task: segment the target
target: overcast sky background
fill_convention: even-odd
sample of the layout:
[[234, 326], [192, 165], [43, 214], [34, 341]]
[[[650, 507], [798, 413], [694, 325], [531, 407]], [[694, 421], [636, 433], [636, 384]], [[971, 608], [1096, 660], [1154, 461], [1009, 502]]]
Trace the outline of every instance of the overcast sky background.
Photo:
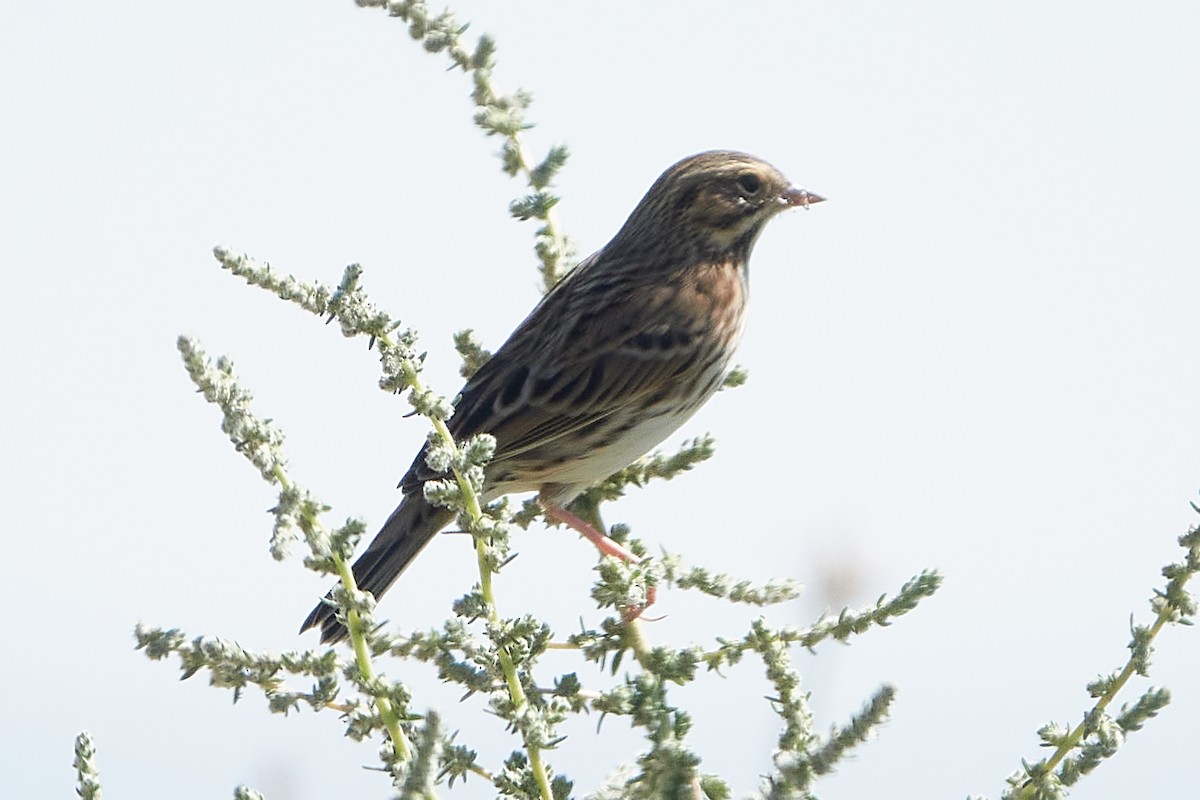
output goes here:
[[[745, 388], [720, 394], [666, 446], [711, 430], [719, 456], [688, 476], [632, 494], [606, 512], [648, 541], [747, 579], [791, 575], [808, 586], [805, 599], [770, 613], [773, 623], [808, 623], [824, 609], [869, 603], [927, 566], [946, 573], [943, 591], [892, 627], [798, 658], [821, 730], [843, 721], [884, 681], [899, 687], [892, 720], [817, 790], [824, 798], [997, 796], [1020, 760], [1043, 757], [1034, 732], [1049, 719], [1073, 725], [1089, 705], [1085, 683], [1125, 663], [1130, 615], [1142, 622], [1200, 489], [1199, 263], [1200, 9], [1195, 3], [729, 3], [569, 5], [460, 2], [459, 19], [498, 39], [498, 84], [533, 91], [531, 152], [564, 141], [574, 154], [558, 183], [560, 220], [585, 255], [608, 240], [659, 172], [697, 150], [735, 147], [759, 155], [830, 202], [774, 220], [754, 253], [751, 318], [739, 360], [751, 373]], [[470, 81], [415, 45], [400, 22], [348, 2], [247, 1], [6, 4], [0, 7], [0, 223], [6, 296], [1, 457], [9, 612], [0, 677], [8, 691], [0, 726], [0, 797], [71, 797], [73, 736], [94, 732], [107, 798], [220, 798], [245, 782], [275, 800], [391, 796], [370, 746], [349, 742], [334, 714], [271, 717], [255, 691], [241, 703], [131, 649], [137, 620], [277, 651], [315, 644], [294, 632], [327, 582], [267, 554], [272, 493], [220, 434], [218, 413], [192, 391], [173, 346], [180, 332], [233, 359], [260, 412], [284, 428], [293, 475], [334, 507], [331, 522], [362, 514], [374, 528], [397, 502], [395, 485], [427, 431], [402, 400], [377, 391], [375, 355], [317, 320], [219, 271], [209, 251], [220, 242], [303, 278], [335, 283], [346, 263], [361, 262], [371, 298], [421, 332], [429, 384], [452, 396], [459, 384], [451, 332], [471, 325], [494, 348], [538, 299], [531, 226], [508, 219], [505, 208], [522, 187], [500, 173], [492, 141], [471, 125]], [[1088, 800], [1178, 795], [1195, 782], [1195, 721], [1200, 715], [1200, 631], [1170, 627], [1160, 638], [1151, 681], [1134, 680], [1128, 702], [1149, 685], [1170, 687], [1175, 701], [1071, 796]], [[760, 664], [750, 658], [726, 677], [708, 676], [672, 696], [696, 712], [691, 745], [744, 795], [767, 769], [777, 730]], [[516, 535], [520, 557], [497, 585], [503, 614], [544, 614], [566, 633], [588, 612], [594, 553], [569, 534], [538, 530]], [[465, 538], [441, 537], [381, 605], [405, 630], [437, 624], [476, 574]], [[642, 745], [621, 718], [573, 722], [553, 765], [574, 777], [579, 798]], [[677, 645], [741, 633], [756, 613], [663, 590], [651, 639]], [[387, 663], [382, 669], [414, 686], [417, 708], [439, 705], [493, 768], [512, 746], [475, 700], [461, 707], [423, 664]], [[564, 655], [546, 661], [545, 677], [576, 668]], [[477, 780], [456, 797], [491, 796]]]

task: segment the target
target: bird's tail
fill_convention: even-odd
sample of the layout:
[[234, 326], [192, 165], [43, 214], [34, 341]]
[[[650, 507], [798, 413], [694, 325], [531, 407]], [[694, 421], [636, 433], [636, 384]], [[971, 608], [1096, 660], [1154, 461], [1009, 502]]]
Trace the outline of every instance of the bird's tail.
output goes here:
[[[358, 588], [370, 592], [378, 599], [395, 581], [401, 573], [435, 535], [453, 519], [454, 513], [448, 509], [432, 506], [418, 494], [406, 497], [389, 518], [366, 550], [353, 565], [353, 571]], [[321, 627], [321, 643], [332, 643], [344, 639], [348, 634], [346, 628], [337, 620], [335, 607], [328, 602], [330, 595], [316, 606], [302, 625], [301, 633], [315, 627]]]

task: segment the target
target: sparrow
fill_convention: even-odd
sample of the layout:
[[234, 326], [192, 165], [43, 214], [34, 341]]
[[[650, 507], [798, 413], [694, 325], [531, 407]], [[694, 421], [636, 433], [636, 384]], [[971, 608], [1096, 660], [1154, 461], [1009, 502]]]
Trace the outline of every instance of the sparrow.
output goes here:
[[[753, 156], [734, 151], [710, 151], [691, 156], [671, 166], [657, 179], [610, 242], [574, 267], [539, 303], [496, 352], [464, 385], [447, 425], [456, 442], [484, 432], [496, 437], [495, 455], [485, 468], [484, 503], [517, 492], [535, 491], [548, 521], [567, 524], [608, 554], [634, 561], [635, 557], [565, 507], [584, 490], [635, 461], [677, 430], [721, 387], [742, 333], [748, 297], [748, 260], [765, 224], [785, 209], [810, 206], [825, 199], [790, 183], [775, 167]], [[403, 499], [352, 568], [358, 586], [379, 598], [435, 535], [453, 520], [455, 511], [428, 503], [421, 490], [425, 481], [448, 477], [428, 467], [425, 446], [399, 484]], [[337, 642], [348, 635], [328, 598], [313, 609], [300, 631], [320, 627], [322, 642]]]

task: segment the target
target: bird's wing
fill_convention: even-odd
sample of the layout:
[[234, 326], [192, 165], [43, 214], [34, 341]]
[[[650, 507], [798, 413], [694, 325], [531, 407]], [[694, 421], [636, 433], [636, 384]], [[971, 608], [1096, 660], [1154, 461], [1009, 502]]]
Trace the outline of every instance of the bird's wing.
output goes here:
[[[447, 426], [458, 442], [484, 431], [495, 436], [498, 445], [492, 463], [498, 464], [599, 423], [616, 412], [661, 400], [680, 390], [677, 384], [702, 371], [713, 352], [700, 344], [702, 335], [712, 322], [713, 304], [720, 300], [681, 283], [696, 280], [689, 274], [680, 274], [679, 281], [668, 284], [624, 281], [624, 288], [611, 278], [611, 269], [598, 274], [588, 268], [603, 251], [582, 264], [542, 301], [494, 355], [465, 385]], [[437, 477], [426, 465], [423, 450], [400, 485], [407, 491], [417, 491], [422, 482]], [[624, 313], [623, 305], [636, 302], [639, 315]]]

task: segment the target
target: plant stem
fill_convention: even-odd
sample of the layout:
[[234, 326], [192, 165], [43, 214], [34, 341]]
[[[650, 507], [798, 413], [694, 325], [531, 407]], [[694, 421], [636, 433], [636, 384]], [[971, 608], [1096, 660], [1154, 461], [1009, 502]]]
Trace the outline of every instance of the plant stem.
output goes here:
[[[1070, 733], [1045, 762], [1045, 775], [1052, 774], [1058, 766], [1080, 743], [1088, 733], [1088, 721], [1099, 717], [1112, 702], [1137, 670], [1137, 655], [1131, 657], [1106, 693], [1098, 700], [1093, 709]], [[1155, 621], [1148, 630], [1146, 641], [1147, 648], [1176, 611], [1171, 605], [1164, 603]], [[1014, 796], [1014, 800], [1027, 800], [1036, 794], [1038, 787], [1034, 780], [1029, 780]]]
[[[543, 280], [542, 294], [548, 293], [562, 277], [558, 270], [561, 255], [565, 252], [565, 237], [558, 224], [555, 209], [552, 207], [547, 209], [543, 220], [545, 233], [552, 239], [554, 246], [552, 251], [558, 255], [552, 259], [543, 259], [539, 270]], [[523, 142], [515, 133], [507, 137], [516, 155], [519, 168], [526, 178], [530, 186], [534, 185], [533, 171]]]
[[[528, 699], [521, 684], [517, 669], [511, 655], [503, 645], [497, 645], [498, 658], [515, 712], [521, 712], [528, 704]], [[499, 628], [501, 619], [497, 609], [493, 587], [493, 572], [482, 547], [476, 547], [477, 559], [480, 578], [480, 591], [487, 609], [488, 621], [493, 628]], [[456, 467], [453, 471], [461, 493], [466, 513], [473, 527], [478, 526], [484, 516], [478, 495], [465, 476]], [[549, 779], [541, 755], [541, 748], [529, 742], [527, 736], [524, 742], [530, 765], [543, 800], [553, 800]], [[420, 393], [425, 390], [412, 361], [405, 361], [403, 365], [405, 379], [414, 392]], [[450, 447], [456, 446], [453, 437], [443, 419], [431, 418], [435, 430], [440, 438]]]
[[[347, 615], [347, 627], [355, 654], [359, 673], [365, 683], [374, 685], [376, 678], [357, 609], [349, 609]], [[388, 731], [397, 760], [404, 762], [410, 758], [409, 746], [401, 728], [397, 714], [388, 697], [378, 696], [374, 699], [376, 707], [385, 726]], [[332, 552], [332, 558], [345, 591], [352, 593], [357, 592], [358, 588], [350, 566], [337, 552]], [[283, 467], [277, 463], [273, 469], [273, 474], [283, 490], [291, 489], [291, 481]]]
[[[355, 655], [359, 673], [365, 683], [372, 685], [376, 682], [376, 677], [359, 615], [356, 609], [349, 609], [347, 615], [347, 627]], [[377, 709], [388, 731], [397, 760], [406, 761], [410, 758], [409, 748], [400, 726], [398, 717], [388, 697], [384, 696], [375, 696], [374, 701]], [[335, 554], [333, 559], [343, 586], [349, 592], [358, 591], [352, 570], [345, 560]]]

